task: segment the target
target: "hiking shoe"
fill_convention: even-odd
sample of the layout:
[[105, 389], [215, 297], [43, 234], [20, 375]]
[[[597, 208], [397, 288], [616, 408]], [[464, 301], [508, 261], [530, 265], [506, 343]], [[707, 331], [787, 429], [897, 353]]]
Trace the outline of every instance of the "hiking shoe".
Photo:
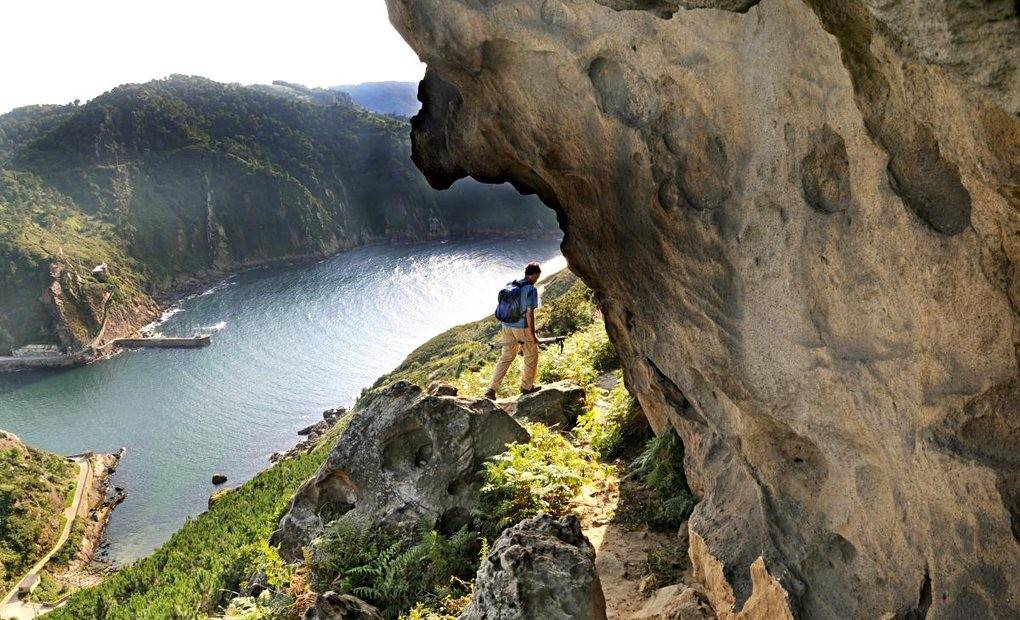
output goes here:
[[525, 395], [537, 392], [541, 389], [541, 385], [536, 385], [531, 388], [526, 390], [525, 389], [521, 389], [521, 395]]
[[497, 397], [496, 392], [496, 391], [492, 389], [490, 389], [485, 392], [484, 397], [487, 399], [495, 401]]

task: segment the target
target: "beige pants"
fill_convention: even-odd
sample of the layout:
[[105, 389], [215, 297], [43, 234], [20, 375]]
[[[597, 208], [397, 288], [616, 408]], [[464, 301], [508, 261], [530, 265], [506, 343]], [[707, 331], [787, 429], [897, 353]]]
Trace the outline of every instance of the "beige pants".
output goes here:
[[538, 343], [532, 340], [527, 329], [503, 327], [502, 332], [503, 343], [501, 356], [496, 366], [490, 389], [494, 390], [498, 389], [519, 351], [523, 346], [524, 364], [522, 371], [520, 387], [522, 391], [529, 390], [534, 386], [534, 381], [537, 373], [538, 353]]

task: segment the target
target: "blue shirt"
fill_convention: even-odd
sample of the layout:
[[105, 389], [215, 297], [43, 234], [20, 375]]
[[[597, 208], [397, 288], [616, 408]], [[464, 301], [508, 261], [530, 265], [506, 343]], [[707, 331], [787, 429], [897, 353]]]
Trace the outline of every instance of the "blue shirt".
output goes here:
[[[536, 287], [525, 281], [521, 287], [521, 293], [525, 310], [530, 309], [536, 309], [539, 305], [539, 295]], [[525, 312], [517, 322], [511, 323], [503, 323], [503, 327], [523, 328], [527, 328], [527, 317]]]

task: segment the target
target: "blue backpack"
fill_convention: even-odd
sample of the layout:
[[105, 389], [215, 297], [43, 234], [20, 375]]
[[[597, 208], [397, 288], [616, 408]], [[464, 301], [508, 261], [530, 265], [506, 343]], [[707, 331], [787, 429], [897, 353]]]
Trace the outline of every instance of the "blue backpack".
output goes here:
[[523, 283], [519, 281], [512, 281], [499, 291], [497, 307], [495, 313], [495, 317], [500, 321], [504, 323], [514, 323], [520, 320], [525, 311], [525, 304], [523, 292]]

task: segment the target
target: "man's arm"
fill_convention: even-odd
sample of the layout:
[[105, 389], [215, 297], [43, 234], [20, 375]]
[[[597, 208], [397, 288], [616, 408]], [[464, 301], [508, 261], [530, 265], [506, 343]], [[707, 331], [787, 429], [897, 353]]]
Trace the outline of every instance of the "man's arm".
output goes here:
[[526, 312], [528, 334], [529, 334], [533, 342], [537, 343], [538, 339], [535, 330], [535, 318], [534, 314], [535, 312], [534, 308], [529, 307]]

